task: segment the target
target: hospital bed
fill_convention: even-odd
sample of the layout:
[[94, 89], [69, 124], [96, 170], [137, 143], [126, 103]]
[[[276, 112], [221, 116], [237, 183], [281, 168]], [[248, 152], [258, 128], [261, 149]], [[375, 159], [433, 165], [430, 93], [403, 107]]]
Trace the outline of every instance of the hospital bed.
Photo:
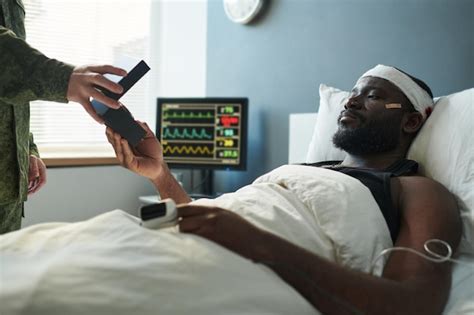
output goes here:
[[[245, 259], [211, 242], [196, 236], [178, 233], [174, 227], [159, 231], [142, 228], [137, 218], [118, 209], [85, 221], [76, 223], [50, 223], [35, 225], [0, 237], [0, 311], [1, 315], [26, 314], [207, 314], [320, 314], [310, 304], [266, 266]], [[230, 208], [253, 223], [326, 258], [363, 272], [370, 272], [374, 258], [384, 249], [393, 246], [385, 223], [376, 203], [366, 188], [356, 180], [338, 172], [295, 165], [285, 165], [256, 179], [254, 184], [212, 200], [200, 199], [196, 203]], [[440, 98], [431, 117], [423, 128], [410, 151], [410, 157], [421, 162], [425, 174], [441, 182], [456, 195], [462, 214], [464, 229], [460, 252], [455, 258], [463, 263], [454, 266], [452, 289], [444, 314], [474, 314], [474, 255], [472, 235], [473, 223], [473, 139], [470, 128], [473, 111], [474, 88]], [[329, 135], [335, 127], [333, 121], [346, 92], [323, 86], [320, 90], [321, 102], [318, 114], [305, 117], [310, 131], [307, 141], [300, 142], [300, 157], [292, 157], [293, 162], [310, 162], [316, 159], [339, 159], [342, 153], [331, 146]], [[383, 258], [375, 266], [374, 275], [380, 275], [384, 262]]]

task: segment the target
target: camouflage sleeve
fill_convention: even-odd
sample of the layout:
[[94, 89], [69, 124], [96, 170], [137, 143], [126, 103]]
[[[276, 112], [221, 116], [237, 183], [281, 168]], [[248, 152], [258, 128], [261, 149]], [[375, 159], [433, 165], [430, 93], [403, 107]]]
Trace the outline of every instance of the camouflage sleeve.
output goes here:
[[2, 71], [0, 71], [0, 100], [12, 105], [19, 104], [23, 104], [35, 100], [43, 100], [61, 102], [67, 102], [66, 95], [70, 76], [73, 70], [73, 66], [47, 57], [37, 50], [28, 45], [25, 41], [15, 36], [13, 32], [6, 28], [0, 26], [0, 63]]
[[35, 143], [34, 142], [34, 138], [32, 133], [30, 133], [29, 136], [29, 154], [32, 155], [33, 155], [39, 158], [40, 157], [38, 149]]

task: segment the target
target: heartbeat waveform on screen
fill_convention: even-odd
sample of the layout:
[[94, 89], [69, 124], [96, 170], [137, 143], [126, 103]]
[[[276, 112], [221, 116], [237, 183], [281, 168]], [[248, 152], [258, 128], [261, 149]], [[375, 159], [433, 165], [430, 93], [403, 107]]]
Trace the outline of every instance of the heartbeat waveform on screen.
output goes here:
[[214, 150], [209, 148], [205, 146], [204, 147], [200, 146], [193, 147], [181, 146], [182, 147], [174, 146], [166, 146], [163, 151], [165, 155], [166, 153], [171, 154], [176, 154], [176, 153], [180, 154], [187, 153], [185, 154], [202, 155], [212, 155]]
[[200, 112], [197, 113], [193, 112], [185, 113], [187, 112], [174, 112], [170, 113], [166, 111], [163, 115], [163, 119], [165, 120], [172, 119], [212, 119], [215, 115], [211, 112], [204, 113]]
[[163, 135], [164, 138], [169, 139], [213, 139], [213, 136], [206, 133], [206, 130], [202, 128], [199, 133], [195, 128], [192, 128], [191, 132], [188, 132], [188, 129], [185, 128], [181, 133], [177, 128], [170, 132], [170, 129], [166, 129]]

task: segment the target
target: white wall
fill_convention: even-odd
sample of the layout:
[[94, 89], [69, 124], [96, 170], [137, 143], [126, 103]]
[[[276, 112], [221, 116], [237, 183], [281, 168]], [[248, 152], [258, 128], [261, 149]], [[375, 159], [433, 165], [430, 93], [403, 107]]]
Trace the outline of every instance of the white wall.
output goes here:
[[135, 215], [139, 205], [138, 196], [146, 194], [154, 194], [154, 188], [147, 180], [136, 175], [129, 171], [118, 166], [108, 166], [106, 167], [81, 167], [48, 169], [48, 183], [25, 203], [25, 217], [22, 225], [26, 226], [37, 223], [55, 221], [74, 222], [90, 218], [100, 213], [115, 209], [122, 209]]
[[157, 38], [161, 39], [157, 44], [157, 55], [159, 63], [158, 96], [175, 97], [197, 97], [205, 95], [206, 87], [206, 70], [207, 66], [206, 62], [207, 32], [207, 1], [201, 0], [173, 1], [163, 0], [154, 3], [154, 8], [158, 13], [158, 18], [152, 19], [158, 31]]
[[[206, 66], [207, 2], [202, 0], [174, 1], [163, 0], [152, 2], [152, 30], [155, 34], [151, 41], [150, 63], [154, 73], [156, 86], [151, 87], [150, 105], [153, 109], [151, 117], [147, 121], [154, 126], [156, 111], [155, 105], [157, 96], [204, 96], [206, 88]], [[42, 222], [59, 221], [74, 222], [90, 218], [100, 213], [119, 208], [135, 214], [139, 206], [138, 197], [142, 195], [149, 195], [155, 193], [152, 185], [146, 180], [118, 166], [99, 166], [94, 167], [59, 168], [49, 169], [47, 185], [35, 195], [30, 197], [25, 206], [25, 218], [23, 222], [23, 227]], [[189, 178], [189, 174], [184, 174], [184, 179]]]

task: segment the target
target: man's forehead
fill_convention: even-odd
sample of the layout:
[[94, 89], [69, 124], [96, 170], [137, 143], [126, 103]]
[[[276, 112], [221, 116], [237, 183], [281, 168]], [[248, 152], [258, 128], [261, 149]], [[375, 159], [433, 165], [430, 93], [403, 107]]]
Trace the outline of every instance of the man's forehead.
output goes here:
[[354, 85], [353, 91], [360, 91], [368, 89], [379, 89], [391, 94], [403, 94], [400, 90], [399, 88], [389, 81], [385, 79], [376, 77], [372, 77], [368, 76], [369, 77], [364, 77], [359, 80], [358, 81], [355, 86]]

